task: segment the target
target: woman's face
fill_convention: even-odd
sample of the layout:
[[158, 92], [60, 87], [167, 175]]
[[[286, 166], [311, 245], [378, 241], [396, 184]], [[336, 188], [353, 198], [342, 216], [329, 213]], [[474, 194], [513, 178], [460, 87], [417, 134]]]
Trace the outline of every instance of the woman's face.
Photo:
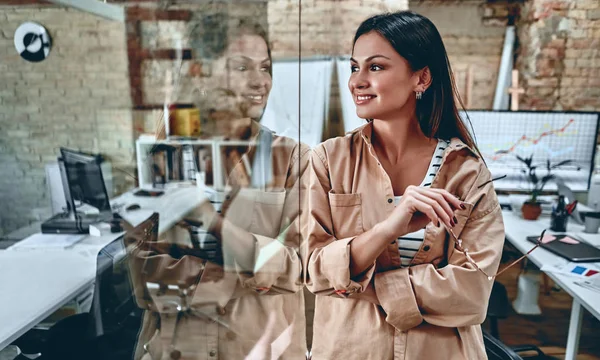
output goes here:
[[232, 41], [229, 45], [224, 56], [225, 85], [227, 89], [232, 91], [235, 96], [235, 102], [241, 113], [245, 117], [256, 118], [260, 118], [266, 106], [268, 97], [272, 86], [272, 79], [270, 74], [271, 62], [268, 53], [267, 45], [264, 39], [257, 35], [241, 35]]
[[414, 109], [415, 103], [415, 89], [419, 82], [419, 76], [411, 70], [407, 61], [397, 53], [388, 41], [376, 32], [369, 32], [359, 37], [355, 43], [351, 60], [351, 74], [348, 85], [356, 105], [357, 116], [364, 119], [386, 119], [396, 117], [410, 106]]

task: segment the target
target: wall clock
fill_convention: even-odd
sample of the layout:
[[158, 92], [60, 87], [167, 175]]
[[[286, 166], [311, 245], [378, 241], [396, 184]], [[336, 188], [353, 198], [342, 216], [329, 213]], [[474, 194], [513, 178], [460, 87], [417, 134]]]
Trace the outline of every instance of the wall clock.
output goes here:
[[14, 39], [15, 48], [23, 59], [32, 62], [40, 62], [47, 58], [50, 52], [51, 46], [51, 38], [47, 31], [42, 25], [32, 22], [25, 22], [19, 26], [15, 32]]

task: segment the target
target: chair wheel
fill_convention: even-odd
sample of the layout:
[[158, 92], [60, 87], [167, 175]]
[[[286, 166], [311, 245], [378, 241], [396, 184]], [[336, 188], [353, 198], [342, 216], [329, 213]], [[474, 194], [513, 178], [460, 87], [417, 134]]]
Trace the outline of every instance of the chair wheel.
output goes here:
[[181, 356], [181, 351], [177, 350], [172, 350], [170, 354], [170, 358], [174, 360], [178, 360]]

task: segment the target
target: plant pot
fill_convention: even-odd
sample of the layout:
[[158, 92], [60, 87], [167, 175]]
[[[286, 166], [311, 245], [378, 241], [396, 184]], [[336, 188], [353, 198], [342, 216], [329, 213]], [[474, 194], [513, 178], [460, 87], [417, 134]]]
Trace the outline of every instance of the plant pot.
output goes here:
[[522, 206], [521, 211], [522, 209], [523, 218], [527, 220], [537, 220], [541, 214], [542, 210], [540, 203], [535, 203], [525, 202]]

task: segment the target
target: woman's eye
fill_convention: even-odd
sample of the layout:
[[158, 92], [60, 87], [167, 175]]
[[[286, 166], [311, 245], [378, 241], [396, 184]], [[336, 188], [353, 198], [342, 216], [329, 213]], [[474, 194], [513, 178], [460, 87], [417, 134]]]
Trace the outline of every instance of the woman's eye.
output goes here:
[[383, 68], [381, 66], [374, 64], [373, 63], [370, 67], [370, 70], [375, 71], [382, 70]]
[[269, 66], [263, 66], [261, 69], [261, 71], [265, 72], [269, 72], [270, 68]]
[[358, 67], [356, 66], [351, 66], [351, 72], [353, 73], [357, 71], [358, 71]]
[[235, 69], [238, 71], [246, 71], [247, 69], [247, 67], [245, 66], [239, 66]]

